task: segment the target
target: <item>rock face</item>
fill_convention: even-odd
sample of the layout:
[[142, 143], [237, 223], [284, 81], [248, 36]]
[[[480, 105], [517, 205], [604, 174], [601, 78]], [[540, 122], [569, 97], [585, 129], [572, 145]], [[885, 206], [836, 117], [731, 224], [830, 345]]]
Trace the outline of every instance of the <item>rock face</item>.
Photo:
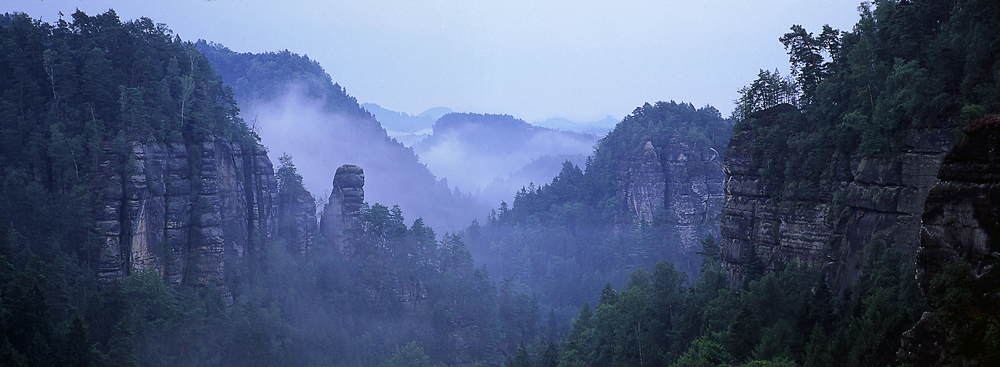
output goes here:
[[615, 195], [625, 202], [630, 213], [639, 220], [653, 222], [655, 212], [664, 209], [666, 189], [666, 180], [663, 166], [651, 142], [646, 142], [644, 148], [624, 161], [618, 173], [618, 188]]
[[780, 116], [790, 112], [797, 113], [792, 106], [783, 105], [753, 114], [751, 123], [740, 124], [741, 129], [732, 136], [725, 160], [725, 203], [722, 209], [721, 231], [722, 263], [732, 286], [742, 285], [745, 251], [754, 250], [766, 269], [771, 270], [780, 262], [802, 261], [815, 266], [827, 267], [831, 288], [839, 291], [854, 283], [864, 262], [866, 245], [878, 241], [912, 255], [916, 252], [923, 204], [930, 189], [937, 181], [936, 175], [942, 159], [953, 143], [952, 130], [943, 124], [910, 131], [900, 152], [891, 156], [878, 158], [834, 157], [832, 178], [825, 181], [814, 201], [780, 200], [782, 178], [764, 175], [769, 147], [755, 132], [753, 126], [780, 123]]
[[[948, 262], [961, 261], [971, 265], [970, 273], [974, 292], [988, 298], [974, 307], [984, 317], [1000, 317], [1000, 302], [994, 290], [1000, 287], [1000, 270], [996, 265], [1000, 255], [1000, 153], [997, 149], [1000, 143], [1000, 127], [983, 127], [979, 129], [967, 129], [967, 134], [944, 159], [938, 175], [940, 181], [930, 190], [923, 208], [923, 224], [920, 230], [920, 243], [916, 258], [916, 277], [918, 285], [932, 305], [938, 302], [929, 291], [931, 280], [940, 273]], [[933, 313], [926, 312], [918, 323], [904, 335], [902, 348], [899, 353], [900, 360], [919, 366], [939, 365], [946, 335]]]
[[[669, 214], [677, 218], [677, 230], [679, 234], [682, 251], [690, 261], [699, 257], [694, 253], [701, 250], [700, 241], [709, 235], [718, 238], [720, 234], [720, 215], [725, 196], [724, 191], [725, 174], [722, 168], [722, 157], [715, 149], [709, 148], [699, 151], [687, 143], [678, 141], [666, 147], [665, 154], [661, 157], [666, 173], [666, 207]], [[699, 262], [693, 266], [700, 266]]]
[[314, 235], [318, 227], [316, 213], [316, 204], [315, 199], [307, 190], [303, 189], [289, 194], [279, 192], [278, 203], [278, 233], [290, 239], [287, 250], [293, 253], [308, 254], [314, 245]]
[[[348, 164], [338, 168], [333, 180], [333, 187], [329, 201], [325, 206], [319, 230], [328, 243], [332, 243], [343, 257], [349, 260], [355, 252], [351, 245], [351, 237], [359, 235], [355, 231], [362, 230], [362, 216], [364, 208], [364, 192], [363, 188], [365, 181], [364, 171], [361, 167]], [[367, 299], [370, 304], [398, 303], [405, 309], [411, 311], [416, 310], [424, 299], [428, 298], [427, 290], [423, 281], [413, 276], [395, 272], [395, 269], [371, 270], [375, 272], [385, 271], [374, 280], [363, 283], [367, 292]]]
[[325, 206], [320, 226], [320, 230], [326, 240], [335, 245], [338, 250], [349, 256], [349, 249], [345, 245], [351, 232], [359, 226], [361, 222], [362, 209], [364, 204], [364, 191], [363, 187], [365, 182], [364, 172], [362, 168], [355, 165], [347, 165], [338, 168], [333, 179], [333, 188], [328, 202]]
[[99, 202], [96, 226], [102, 245], [98, 277], [105, 282], [115, 281], [134, 271], [156, 271], [171, 286], [197, 284], [217, 287], [225, 293], [225, 261], [239, 262], [258, 251], [261, 242], [271, 237], [276, 227], [276, 184], [271, 163], [262, 146], [244, 151], [239, 145], [223, 139], [190, 144], [130, 142], [125, 148], [114, 149], [109, 142], [103, 146], [104, 158], [95, 181]]
[[[946, 262], [960, 259], [972, 265], [974, 279], [981, 280], [997, 279], [1000, 270], [995, 265], [1000, 253], [1000, 183], [1000, 153], [997, 149], [1000, 143], [1000, 127], [987, 131], [978, 131], [966, 136], [946, 157], [938, 175], [940, 181], [931, 190], [924, 205], [923, 222], [920, 237], [920, 245], [916, 261], [918, 286], [926, 290], [929, 286], [930, 280], [940, 272]], [[1000, 311], [1000, 302], [996, 303]]]
[[700, 250], [699, 241], [710, 235], [719, 238], [719, 218], [724, 196], [724, 175], [720, 154], [712, 148], [699, 149], [674, 137], [669, 145], [661, 150], [662, 154], [657, 154], [656, 149], [651, 142], [646, 142], [641, 150], [621, 162], [615, 174], [617, 183], [616, 196], [625, 203], [631, 218], [652, 222], [657, 212], [662, 210], [672, 225], [671, 230], [679, 235], [680, 254], [686, 268], [696, 270], [699, 265], [695, 252]]

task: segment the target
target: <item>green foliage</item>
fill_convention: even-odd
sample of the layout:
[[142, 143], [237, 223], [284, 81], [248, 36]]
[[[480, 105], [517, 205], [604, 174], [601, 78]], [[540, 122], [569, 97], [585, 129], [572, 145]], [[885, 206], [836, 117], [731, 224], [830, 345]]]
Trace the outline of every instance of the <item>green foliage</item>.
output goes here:
[[97, 351], [93, 344], [90, 343], [87, 336], [87, 331], [82, 319], [78, 316], [73, 318], [69, 328], [65, 337], [65, 345], [62, 352], [62, 357], [61, 364], [82, 367], [93, 367], [98, 366], [104, 363], [104, 356]]
[[795, 106], [802, 113], [792, 113], [789, 107], [768, 103], [759, 91], [779, 91], [783, 84], [776, 74], [762, 72], [752, 84], [741, 89], [734, 116], [738, 121], [736, 130], [752, 137], [751, 150], [762, 153], [762, 175], [769, 178], [765, 191], [773, 198], [784, 201], [825, 201], [834, 195], [852, 157], [883, 157], [892, 160], [907, 149], [908, 132], [925, 127], [962, 127], [974, 115], [994, 114], [998, 111], [996, 82], [998, 61], [985, 55], [996, 51], [995, 40], [1000, 29], [993, 20], [1000, 20], [1000, 11], [994, 3], [983, 1], [949, 2], [919, 0], [915, 1], [879, 1], [859, 6], [860, 20], [850, 31], [842, 32], [825, 25], [818, 36], [796, 24], [779, 39], [788, 51], [791, 71], [801, 95]]
[[[284, 250], [285, 233], [261, 247], [263, 262], [243, 262], [229, 283], [231, 300], [210, 287], [167, 287], [154, 272], [131, 273], [122, 283], [99, 287], [92, 270], [100, 248], [92, 231], [95, 196], [90, 185], [101, 162], [125, 153], [131, 142], [195, 142], [219, 136], [251, 145], [256, 137], [238, 117], [234, 98], [196, 48], [147, 18], [122, 23], [114, 12], [90, 16], [78, 11], [71, 20], [48, 25], [19, 13], [0, 16], [0, 240], [0, 364], [5, 365], [416, 365], [471, 363], [501, 364], [501, 350], [512, 356], [509, 365], [616, 365], [877, 366], [894, 364], [899, 337], [926, 309], [914, 281], [912, 260], [892, 250], [872, 249], [854, 289], [835, 299], [821, 271], [796, 264], [758, 275], [752, 265], [744, 288], [734, 294], [721, 268], [718, 245], [710, 238], [703, 241], [702, 267], [674, 265], [658, 240], [674, 238], [664, 224], [676, 219], [661, 214], [652, 224], [621, 221], [622, 205], [614, 200], [614, 163], [650, 140], [658, 150], [678, 141], [724, 153], [732, 128], [714, 108], [662, 102], [638, 108], [601, 141], [584, 170], [568, 163], [550, 184], [527, 187], [482, 226], [475, 222], [466, 232], [438, 236], [419, 219], [407, 226], [400, 209], [377, 204], [366, 207], [349, 262], [337, 250], [320, 246], [308, 259]], [[783, 38], [801, 95], [796, 107], [786, 105], [791, 82], [767, 71], [740, 94], [743, 105], [735, 130], [755, 135], [755, 149], [765, 154], [761, 174], [774, 179], [766, 191], [781, 200], [817, 201], [832, 194], [827, 186], [847, 157], [891, 156], [905, 149], [906, 131], [938, 124], [963, 124], [1000, 112], [996, 38], [1000, 31], [1000, 6], [986, 0], [948, 1], [880, 1], [860, 8], [861, 20], [849, 33], [825, 28], [818, 37], [795, 25]], [[949, 365], [996, 365], [1000, 339], [996, 320], [983, 311], [995, 306], [995, 290], [973, 288], [968, 264], [949, 264], [931, 284], [935, 315], [947, 325]], [[281, 71], [236, 89], [262, 97], [280, 92], [287, 75], [301, 75], [307, 93], [329, 94], [327, 110], [367, 115], [341, 87], [317, 75], [317, 63], [284, 52], [268, 55], [276, 63], [290, 61]], [[549, 308], [549, 321], [570, 315], [582, 304], [564, 341], [543, 343], [538, 310]], [[271, 73], [267, 63], [237, 55], [225, 62], [243, 74]], [[283, 192], [297, 188], [302, 182], [289, 158], [278, 168]], [[503, 279], [498, 288], [486, 267], [475, 268], [472, 253], [496, 259], [489, 267]], [[461, 337], [470, 341], [457, 353], [454, 342]]]
[[[840, 32], [824, 24], [822, 33], [815, 37], [799, 25], [793, 25], [790, 32], [785, 34], [779, 39], [789, 54], [789, 60], [791, 64], [791, 75], [796, 78], [796, 82], [802, 91], [799, 104], [806, 106], [814, 102], [817, 87], [820, 81], [830, 74], [835, 66], [834, 62], [841, 45]], [[827, 62], [826, 57], [835, 58]]]
[[766, 70], [760, 70], [758, 77], [751, 85], [741, 88], [738, 92], [741, 97], [734, 101], [735, 105], [731, 120], [741, 121], [749, 117], [751, 113], [773, 107], [782, 104], [796, 104], [799, 93], [797, 84], [789, 77], [782, 77], [777, 69], [772, 73]]
[[[518, 337], [533, 345], [538, 338], [538, 300], [518, 287], [497, 288], [484, 268], [476, 268], [460, 234], [446, 234], [442, 240], [420, 219], [405, 226], [402, 209], [375, 204], [365, 209], [351, 261], [344, 261], [340, 252], [321, 243], [305, 258], [287, 248], [299, 233], [285, 220], [275, 237], [258, 244], [260, 256], [227, 263], [229, 279], [219, 286], [167, 285], [156, 271], [133, 271], [121, 282], [102, 284], [96, 280], [97, 260], [107, 244], [99, 243], [93, 225], [97, 199], [94, 183], [103, 174], [131, 174], [133, 144], [153, 142], [179, 143], [190, 147], [189, 157], [201, 157], [197, 143], [222, 138], [256, 150], [257, 137], [239, 117], [234, 95], [195, 45], [181, 41], [164, 26], [145, 18], [123, 23], [113, 11], [93, 16], [77, 11], [69, 20], [49, 25], [17, 13], [0, 17], [0, 178], [0, 365], [87, 365], [144, 366], [291, 365], [373, 365], [392, 360], [391, 351], [411, 340], [395, 356], [424, 365], [480, 362], [499, 365], [502, 347]], [[307, 92], [327, 96], [327, 110], [367, 117], [371, 128], [383, 133], [375, 120], [327, 76], [314, 79], [319, 65], [287, 52], [268, 56], [299, 74]], [[305, 200], [301, 177], [287, 155], [278, 165], [279, 200]], [[252, 87], [260, 93], [277, 93], [288, 74], [282, 71]], [[469, 347], [455, 353], [452, 334], [464, 332]], [[217, 207], [201, 198], [189, 209], [200, 214]], [[266, 72], [268, 65], [251, 65], [251, 69]], [[121, 170], [101, 173], [101, 167], [117, 167]]]
[[743, 249], [743, 274], [744, 288], [749, 287], [750, 283], [760, 279], [763, 275], [765, 270], [764, 266], [757, 253], [757, 249], [755, 244], [751, 242]]
[[[641, 270], [632, 273], [626, 287], [618, 290], [605, 286], [601, 303], [594, 313], [586, 305], [581, 309], [565, 342], [560, 362], [566, 365], [632, 365], [648, 363], [682, 366], [771, 366], [891, 365], [895, 360], [901, 333], [914, 323], [924, 309], [913, 275], [913, 267], [896, 251], [879, 249], [861, 271], [862, 277], [851, 297], [840, 300], [833, 298], [823, 272], [798, 263], [787, 264], [753, 281], [737, 294], [733, 293], [718, 265], [711, 261], [705, 261], [701, 276], [687, 288], [681, 286], [683, 277], [666, 262], [661, 262], [652, 276]], [[704, 255], [712, 256], [714, 242], [706, 239]], [[939, 289], [953, 288], [951, 283]]]
[[675, 362], [671, 364], [671, 367], [705, 367], [726, 366], [733, 362], [733, 359], [725, 349], [718, 343], [703, 337], [696, 340], [690, 346]]
[[514, 356], [508, 359], [508, 360], [505, 364], [506, 367], [531, 367], [535, 365], [528, 353], [524, 346], [523, 342], [521, 342]]
[[680, 269], [693, 278], [698, 276], [698, 260], [682, 258], [678, 245], [681, 235], [673, 228], [678, 218], [671, 218], [665, 210], [660, 210], [652, 222], [640, 222], [629, 218], [623, 202], [615, 194], [618, 183], [614, 182], [614, 170], [650, 141], [662, 157], [671, 145], [686, 144], [701, 152], [724, 152], [732, 132], [731, 123], [712, 107], [696, 108], [689, 103], [658, 102], [639, 107], [598, 143], [594, 156], [589, 159], [585, 170], [567, 161], [558, 175], [549, 183], [539, 186], [529, 185], [516, 194], [513, 205], [503, 204], [482, 224], [477, 223], [467, 229], [465, 238], [474, 257], [483, 260], [491, 272], [511, 279], [518, 286], [538, 294], [542, 307], [552, 309], [561, 320], [568, 320], [582, 302], [598, 302], [597, 290], [606, 285], [621, 285], [627, 282], [630, 273], [637, 269], [652, 271], [660, 260], [669, 259]]
[[[225, 138], [249, 146], [256, 143], [255, 137], [237, 117], [238, 110], [231, 94], [194, 46], [173, 36], [169, 29], [146, 18], [122, 23], [113, 11], [92, 16], [79, 11], [51, 25], [18, 13], [0, 15], [0, 161], [0, 220], [10, 251], [5, 255], [13, 268], [26, 271], [36, 259], [50, 267], [36, 273], [51, 280], [49, 291], [51, 308], [38, 307], [36, 312], [48, 312], [46, 332], [39, 331], [37, 342], [7, 339], [24, 357], [30, 343], [49, 345], [61, 333], [59, 328], [72, 322], [71, 315], [84, 310], [91, 296], [100, 293], [94, 272], [100, 249], [94, 226], [97, 203], [95, 184], [102, 166], [123, 158], [131, 142], [186, 142]], [[117, 321], [101, 320], [84, 311], [99, 344], [106, 345]], [[39, 322], [28, 331], [29, 339], [42, 328]]]
[[396, 349], [391, 356], [379, 365], [381, 367], [431, 367], [432, 365], [430, 359], [425, 353], [423, 348], [418, 345], [413, 340]]
[[721, 154], [725, 153], [732, 131], [732, 121], [722, 118], [720, 112], [712, 106], [696, 108], [689, 103], [665, 102], [660, 101], [652, 105], [647, 103], [637, 108], [620, 123], [606, 136], [599, 141], [592, 164], [588, 162], [587, 175], [598, 175], [595, 182], [607, 188], [611, 188], [609, 180], [614, 160], [626, 157], [644, 146], [645, 142], [652, 142], [659, 156], [664, 156], [665, 148], [677, 142], [683, 142], [693, 146], [699, 151], [712, 148]]
[[335, 83], [317, 62], [285, 50], [280, 52], [270, 52], [255, 54], [234, 52], [222, 45], [199, 39], [193, 46], [211, 61], [221, 78], [231, 85], [237, 99], [244, 102], [274, 100], [288, 92], [295, 85], [305, 97], [324, 100], [327, 112], [339, 113], [354, 117], [365, 118], [371, 122], [364, 127], [381, 129], [370, 113], [363, 109], [354, 97], [347, 94], [346, 89]]
[[1000, 322], [986, 310], [996, 309], [992, 300], [998, 293], [996, 289], [983, 289], [974, 284], [971, 264], [963, 262], [948, 262], [940, 273], [931, 280], [929, 292], [930, 298], [935, 300], [934, 312], [946, 330], [946, 343], [943, 347], [943, 365], [955, 366], [976, 365], [993, 365], [1000, 362], [1000, 353], [997, 348], [1000, 344]]
[[287, 195], [292, 195], [306, 191], [302, 183], [303, 177], [299, 175], [291, 157], [287, 153], [278, 159], [280, 163], [278, 168], [275, 172], [275, 177], [278, 182], [278, 191]]

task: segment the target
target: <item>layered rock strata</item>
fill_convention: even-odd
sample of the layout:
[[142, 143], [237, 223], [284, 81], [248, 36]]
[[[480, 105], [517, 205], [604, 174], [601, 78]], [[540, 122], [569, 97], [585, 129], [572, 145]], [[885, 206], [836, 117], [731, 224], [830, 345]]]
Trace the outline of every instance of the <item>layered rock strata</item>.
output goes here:
[[651, 142], [646, 142], [642, 150], [624, 160], [621, 164], [617, 174], [617, 185], [616, 196], [625, 203], [631, 215], [641, 221], [652, 222], [656, 211], [663, 209], [665, 201], [666, 187], [666, 178], [663, 166]]
[[[1000, 127], [982, 127], [970, 130], [945, 158], [938, 175], [940, 181], [931, 189], [923, 206], [922, 225], [920, 229], [920, 244], [916, 258], [916, 280], [931, 305], [941, 302], [931, 291], [931, 280], [942, 272], [948, 262], [964, 262], [971, 265], [969, 275], [972, 280], [971, 288], [976, 295], [986, 298], [974, 306], [968, 305], [985, 319], [1000, 317], [1000, 297], [995, 290], [1000, 288], [1000, 270], [996, 265], [1000, 260], [1000, 149]], [[918, 366], [935, 366], [941, 363], [947, 335], [934, 313], [926, 312], [916, 326], [903, 335], [903, 344], [899, 353], [900, 361]]]
[[320, 225], [320, 230], [325, 239], [336, 246], [337, 250], [349, 256], [350, 250], [348, 245], [349, 237], [355, 229], [359, 229], [364, 202], [364, 191], [363, 187], [365, 182], [364, 172], [361, 167], [347, 164], [338, 168], [333, 179], [333, 188], [328, 203], [325, 205]]
[[675, 137], [659, 154], [651, 142], [646, 142], [641, 150], [621, 162], [616, 172], [617, 186], [616, 195], [627, 207], [631, 218], [651, 222], [659, 210], [669, 219], [674, 231], [679, 237], [679, 252], [686, 263], [685, 268], [696, 269], [698, 265], [696, 251], [700, 250], [700, 241], [710, 235], [719, 238], [719, 217], [724, 197], [724, 174], [720, 154], [712, 148], [700, 149]]
[[675, 139], [663, 150], [664, 154], [661, 157], [666, 175], [666, 208], [669, 214], [676, 219], [676, 226], [680, 239], [682, 253], [690, 260], [698, 258], [695, 252], [701, 250], [700, 241], [711, 235], [715, 238], [719, 238], [721, 209], [725, 198], [724, 188], [725, 176], [722, 166], [722, 156], [713, 148], [696, 149], [692, 144]]
[[109, 142], [103, 146], [103, 157], [95, 183], [99, 204], [96, 220], [97, 234], [101, 240], [101, 252], [98, 276], [103, 282], [113, 282], [134, 271], [155, 271], [171, 286], [190, 284], [216, 286], [225, 292], [226, 261], [238, 262], [259, 250], [259, 245], [272, 236], [276, 227], [275, 199], [277, 194], [273, 168], [263, 148], [258, 146], [246, 150], [224, 138], [190, 144], [129, 142], [125, 147], [114, 147]]
[[302, 189], [292, 193], [280, 193], [277, 207], [279, 220], [278, 229], [279, 234], [289, 239], [288, 248], [289, 252], [307, 255], [313, 247], [314, 241], [314, 235], [317, 231], [318, 225], [316, 214], [316, 199], [306, 190]]
[[766, 176], [769, 147], [756, 132], [755, 127], [780, 123], [783, 115], [794, 111], [794, 107], [784, 105], [752, 114], [752, 123], [741, 124], [731, 139], [724, 165], [726, 176], [725, 188], [726, 196], [722, 210], [721, 231], [722, 265], [733, 287], [743, 283], [745, 251], [754, 250], [767, 270], [773, 270], [777, 264], [798, 261], [826, 268], [833, 288], [840, 291], [855, 282], [865, 261], [866, 250], [873, 243], [898, 249], [912, 256], [916, 251], [923, 205], [929, 190], [937, 181], [936, 175], [942, 159], [953, 143], [953, 132], [943, 124], [910, 131], [900, 151], [893, 155], [877, 158], [833, 157], [830, 179], [826, 180], [812, 201], [781, 200], [779, 195], [785, 178]]

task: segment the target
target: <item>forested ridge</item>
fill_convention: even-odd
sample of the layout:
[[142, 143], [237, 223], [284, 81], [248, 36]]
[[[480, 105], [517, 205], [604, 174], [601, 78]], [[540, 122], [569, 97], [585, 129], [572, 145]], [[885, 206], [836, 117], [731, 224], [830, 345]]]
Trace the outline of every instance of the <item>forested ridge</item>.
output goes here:
[[[570, 334], [556, 347], [541, 345], [511, 361], [510, 365], [632, 365], [713, 366], [746, 365], [862, 366], [907, 364], [936, 365], [994, 365], [997, 326], [989, 300], [996, 298], [995, 289], [989, 290], [966, 263], [954, 258], [922, 291], [914, 279], [916, 250], [890, 247], [891, 241], [870, 241], [852, 286], [835, 292], [829, 288], [829, 273], [819, 264], [794, 262], [765, 265], [754, 249], [745, 252], [740, 271], [744, 280], [733, 290], [726, 273], [717, 266], [719, 250], [711, 238], [704, 241], [702, 272], [695, 278], [680, 277], [669, 262], [634, 271], [627, 281], [607, 284], [596, 307], [584, 306], [574, 319]], [[996, 44], [1000, 10], [994, 3], [983, 1], [880, 1], [859, 7], [861, 20], [850, 32], [825, 27], [815, 35], [797, 24], [777, 40], [787, 47], [792, 71], [786, 76], [762, 69], [756, 80], [738, 92], [733, 129], [751, 136], [751, 146], [766, 159], [758, 176], [768, 179], [763, 193], [778, 203], [830, 202], [841, 209], [845, 199], [836, 195], [853, 158], [877, 157], [888, 160], [912, 148], [927, 128], [952, 128], [956, 136], [989, 128], [998, 112]], [[517, 199], [542, 205], [502, 206], [496, 218], [534, 218], [524, 223], [537, 223], [572, 210], [551, 205], [569, 177], [581, 177], [580, 170], [569, 166], [550, 184], [520, 193]], [[907, 356], [918, 349], [900, 350], [904, 332], [929, 314], [947, 322], [922, 331], [938, 338], [931, 341], [909, 334], [909, 348], [930, 348], [917, 361]], [[539, 253], [556, 248], [565, 235], [548, 238], [526, 252]], [[582, 281], [576, 279], [548, 290], [556, 294]], [[536, 272], [526, 282], [545, 284], [551, 280]], [[593, 229], [595, 212], [607, 215], [615, 210], [600, 210], [584, 215]], [[585, 172], [589, 176], [597, 161], [605, 140]], [[925, 343], [940, 343], [936, 353]], [[523, 229], [514, 236], [528, 237]]]
[[[641, 152], [648, 141], [658, 155], [678, 142], [724, 154], [732, 131], [753, 131], [768, 160], [761, 173], [773, 179], [772, 198], [785, 202], [837, 201], [835, 184], [849, 157], [885, 157], [900, 153], [920, 127], [939, 126], [954, 129], [956, 136], [995, 128], [1000, 114], [1000, 5], [987, 1], [886, 0], [860, 6], [860, 22], [849, 32], [825, 27], [817, 36], [797, 25], [779, 39], [790, 53], [790, 76], [764, 70], [742, 91], [732, 118], [725, 120], [715, 108], [670, 101], [639, 106], [601, 141], [583, 169], [568, 162], [550, 183], [528, 186], [486, 218], [459, 232], [438, 234], [420, 218], [408, 221], [395, 203], [366, 203], [347, 258], [321, 237], [309, 251], [293, 250], [294, 230], [260, 241], [252, 261], [238, 262], [226, 281], [231, 295], [194, 283], [171, 287], [155, 272], [130, 269], [122, 279], [102, 283], [96, 276], [101, 247], [93, 224], [99, 208], [94, 177], [109, 153], [126, 163], [114, 169], [130, 170], [130, 142], [161, 142], [186, 145], [212, 138], [254, 148], [260, 139], [241, 118], [233, 92], [197, 47], [174, 36], [166, 26], [146, 18], [122, 23], [113, 11], [93, 16], [78, 12], [51, 25], [17, 13], [0, 16], [0, 276], [0, 366], [296, 365], [719, 366], [883, 366], [903, 364], [899, 340], [922, 317], [933, 315], [944, 322], [931, 332], [942, 340], [939, 365], [998, 365], [1000, 326], [994, 313], [997, 288], [981, 288], [968, 263], [952, 260], [921, 290], [912, 253], [871, 240], [854, 285], [835, 292], [822, 265], [790, 261], [766, 268], [751, 250], [744, 260], [740, 285], [729, 284], [716, 237], [700, 240], [697, 265], [679, 261], [677, 219], [660, 209], [650, 221], [633, 218], [617, 196], [619, 161]], [[334, 110], [379, 124], [338, 86], [328, 91], [329, 76], [314, 85]], [[289, 157], [275, 170], [282, 196], [303, 190], [302, 177]], [[264, 55], [261, 59], [293, 59], [314, 78], [317, 65], [287, 52]], [[268, 98], [278, 90], [267, 85], [247, 88], [246, 98]], [[259, 70], [232, 55], [235, 70]], [[489, 259], [477, 267], [472, 258]]]
[[[405, 225], [400, 208], [374, 204], [365, 208], [362, 227], [354, 237], [354, 257], [348, 262], [323, 240], [309, 249], [308, 257], [286, 244], [297, 240], [294, 231], [283, 231], [271, 239], [259, 238], [247, 261], [227, 263], [228, 296], [194, 281], [170, 288], [156, 271], [128, 268], [123, 278], [102, 282], [95, 276], [102, 247], [93, 224], [97, 209], [94, 174], [112, 153], [126, 164], [108, 168], [128, 173], [134, 154], [129, 145], [160, 142], [196, 147], [191, 143], [222, 138], [253, 148], [257, 137], [241, 119], [231, 91], [194, 44], [180, 40], [167, 27], [145, 18], [122, 23], [113, 11], [93, 16], [78, 12], [69, 20], [49, 25], [19, 13], [4, 15], [0, 22], [4, 55], [0, 62], [0, 83], [3, 93], [3, 187], [0, 208], [0, 366], [235, 365], [376, 365], [396, 361], [434, 363], [502, 362], [502, 351], [538, 333], [537, 307], [532, 298], [503, 285], [495, 286], [485, 269], [477, 269], [458, 234], [444, 234], [440, 240], [419, 218]], [[302, 190], [301, 177], [289, 158], [276, 171], [282, 196]], [[415, 288], [409, 299], [398, 299], [398, 290]], [[466, 338], [456, 343], [453, 333]]]
[[[779, 178], [776, 194], [789, 200], [813, 200], [832, 193], [831, 185], [847, 157], [891, 156], [907, 149], [907, 133], [933, 126], [961, 126], [1000, 110], [996, 71], [996, 9], [989, 1], [878, 1], [859, 7], [860, 20], [851, 31], [840, 31], [826, 26], [816, 35], [797, 25], [780, 38], [790, 56], [791, 71], [787, 77], [763, 69], [755, 82], [740, 90], [734, 114], [740, 128], [755, 131], [761, 146], [768, 151], [767, 175]], [[798, 113], [786, 113], [779, 124], [758, 125], [751, 114], [783, 103], [795, 106]]]
[[[670, 218], [662, 207], [653, 221], [637, 220], [615, 194], [617, 188], [615, 170], [650, 141], [661, 150], [677, 140], [705, 147], [717, 147], [723, 151], [730, 132], [729, 123], [712, 107], [696, 108], [689, 104], [670, 101], [638, 107], [611, 132], [599, 141], [594, 156], [588, 157], [585, 170], [567, 161], [551, 183], [521, 188], [511, 204], [504, 202], [482, 223], [475, 223], [465, 231], [472, 252], [491, 268], [492, 273], [501, 275], [538, 293], [544, 303], [565, 313], [586, 301], [596, 301], [597, 291], [607, 283], [624, 284], [630, 271], [640, 268], [650, 269], [662, 259], [678, 260], [678, 240], [670, 238], [668, 224], [677, 218]], [[697, 263], [693, 270], [696, 275], [698, 267]], [[572, 314], [561, 315], [568, 319]]]
[[[103, 291], [95, 276], [100, 247], [94, 228], [97, 193], [93, 191], [94, 177], [106, 153], [125, 158], [132, 141], [180, 143], [222, 138], [248, 146], [256, 145], [256, 137], [238, 117], [236, 103], [207, 60], [190, 45], [171, 35], [165, 27], [146, 18], [122, 23], [113, 11], [91, 17], [79, 11], [67, 19], [50, 25], [17, 13], [0, 17], [3, 56], [0, 62], [3, 114], [0, 120], [2, 183], [0, 206], [0, 254], [3, 339], [0, 345], [0, 363], [7, 365], [89, 365], [99, 359], [90, 341], [97, 341], [115, 363], [128, 364], [136, 361], [131, 330], [142, 331], [142, 325], [124, 322], [127, 300], [121, 292]], [[121, 286], [151, 297], [149, 288], [164, 289], [160, 281], [137, 285], [143, 278], [138, 275]], [[139, 313], [148, 311], [165, 317], [163, 307], [175, 307], [181, 295], [167, 292], [170, 298], [148, 310], [132, 312], [136, 320], [143, 320]], [[184, 311], [197, 313], [197, 306]], [[127, 166], [112, 169], [129, 170]]]

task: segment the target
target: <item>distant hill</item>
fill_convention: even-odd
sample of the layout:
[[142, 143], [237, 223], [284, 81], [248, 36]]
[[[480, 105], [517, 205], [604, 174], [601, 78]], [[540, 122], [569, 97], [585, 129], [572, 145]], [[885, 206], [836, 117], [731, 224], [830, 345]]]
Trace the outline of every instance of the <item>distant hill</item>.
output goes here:
[[516, 193], [523, 188], [539, 187], [552, 181], [562, 169], [564, 162], [568, 161], [577, 166], [584, 166], [588, 155], [580, 154], [571, 154], [573, 155], [541, 156], [534, 159], [517, 170], [506, 175], [496, 177], [487, 185], [478, 191], [478, 196], [494, 207], [498, 207], [502, 201], [513, 205], [513, 199]]
[[[586, 155], [592, 153], [597, 136], [534, 126], [509, 115], [462, 113], [450, 113], [439, 118], [433, 127], [433, 134], [412, 147], [430, 170], [441, 177], [447, 177], [450, 184], [464, 191], [478, 192], [498, 179], [503, 180], [529, 163], [543, 156]], [[503, 198], [510, 201], [516, 191], [530, 182], [510, 182], [509, 194], [483, 198], [493, 205], [498, 205]], [[542, 180], [547, 183], [559, 170], [559, 166], [554, 166], [550, 176]]]
[[371, 103], [364, 103], [360, 105], [374, 115], [386, 130], [388, 135], [406, 146], [411, 146], [430, 135], [432, 126], [437, 119], [443, 115], [453, 111], [445, 107], [437, 107], [429, 109], [418, 115], [411, 115], [404, 112], [399, 112], [386, 109], [377, 104]]
[[[652, 271], [660, 260], [669, 260], [674, 268], [695, 279], [701, 267], [699, 242], [711, 235], [718, 239], [720, 209], [724, 200], [722, 188], [725, 175], [720, 163], [731, 134], [731, 120], [724, 119], [714, 107], [695, 108], [692, 104], [671, 101], [642, 104], [615, 126], [614, 130], [600, 139], [595, 150], [584, 159], [538, 159], [511, 177], [522, 177], [558, 164], [555, 177], [545, 182], [535, 179], [522, 190], [519, 186], [513, 199], [498, 207], [482, 225], [469, 226], [467, 242], [473, 257], [487, 266], [491, 273], [514, 279], [532, 292], [539, 294], [541, 303], [556, 308], [596, 301], [599, 288], [606, 284], [625, 284], [631, 271], [641, 268]], [[510, 128], [518, 124], [510, 118], [496, 124]], [[453, 129], [457, 123], [446, 124], [446, 115], [437, 124]], [[555, 131], [535, 126], [536, 130]]]
[[604, 136], [613, 129], [619, 120], [610, 115], [601, 120], [593, 122], [576, 122], [563, 118], [552, 118], [542, 121], [533, 122], [532, 125], [554, 129], [589, 134], [599, 136]]
[[446, 107], [435, 107], [427, 110], [418, 115], [418, 117], [429, 117], [435, 121], [444, 115], [454, 112], [450, 109]]
[[428, 110], [418, 115], [411, 115], [407, 113], [394, 111], [386, 109], [375, 103], [364, 103], [360, 105], [376, 117], [376, 118], [386, 130], [406, 132], [417, 132], [425, 130], [430, 130], [437, 119], [445, 114], [453, 112], [445, 107], [436, 107]]

